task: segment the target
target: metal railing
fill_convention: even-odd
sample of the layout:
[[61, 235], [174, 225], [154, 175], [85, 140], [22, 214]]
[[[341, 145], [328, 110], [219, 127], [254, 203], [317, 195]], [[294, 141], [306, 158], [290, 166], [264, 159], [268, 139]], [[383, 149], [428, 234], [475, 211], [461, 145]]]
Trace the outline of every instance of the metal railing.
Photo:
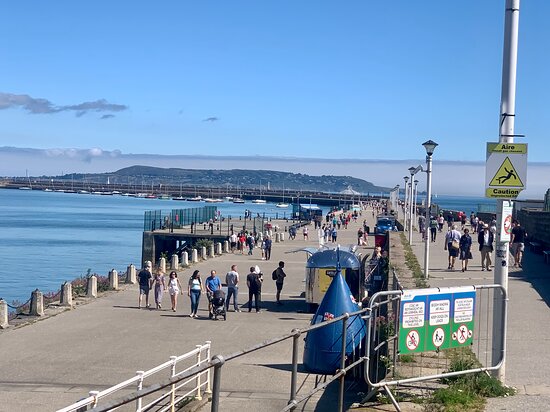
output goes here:
[[[407, 362], [402, 361], [398, 346], [399, 340], [400, 310], [402, 290], [385, 291], [374, 294], [368, 303], [372, 314], [367, 319], [367, 337], [365, 378], [371, 390], [362, 402], [365, 402], [381, 390], [385, 391], [397, 410], [401, 410], [390, 388], [418, 382], [451, 377], [473, 373], [495, 371], [499, 369], [504, 361], [505, 354], [502, 350], [500, 359], [491, 359], [492, 347], [491, 332], [493, 305], [502, 305], [501, 328], [506, 329], [507, 307], [508, 300], [505, 289], [500, 285], [477, 285], [472, 287], [476, 294], [474, 319], [475, 325], [472, 344], [464, 347], [471, 350], [470, 355], [479, 366], [457, 371], [450, 372], [449, 358], [446, 354], [454, 349], [444, 349], [431, 352], [408, 355]], [[505, 347], [503, 341], [500, 347]]]
[[[88, 397], [57, 411], [58, 412], [77, 412], [89, 408], [100, 409], [104, 407], [97, 405], [104, 400], [106, 406], [110, 403], [104, 398], [133, 386], [138, 392], [142, 391], [145, 379], [169, 370], [170, 378], [173, 382], [169, 385], [163, 386], [154, 392], [167, 388], [169, 390], [163, 392], [152, 399], [147, 399], [147, 403], [144, 402], [146, 396], [135, 397], [135, 411], [139, 412], [148, 410], [162, 402], [167, 403], [159, 408], [156, 412], [174, 411], [176, 405], [194, 394], [194, 398], [198, 400], [202, 399], [202, 389], [206, 393], [211, 393], [210, 376], [210, 371], [209, 367], [211, 359], [211, 342], [207, 341], [202, 345], [197, 345], [196, 349], [179, 356], [171, 356], [170, 360], [147, 371], [137, 371], [135, 376], [102, 391], [90, 391]], [[195, 362], [178, 372], [177, 367], [179, 363], [195, 358]], [[188, 389], [188, 385], [195, 380], [195, 386]], [[202, 368], [200, 372], [189, 374], [198, 368]], [[117, 407], [111, 407], [107, 410], [115, 410]], [[202, 381], [204, 374], [207, 378]], [[181, 393], [182, 389], [187, 391]]]
[[[362, 318], [369, 316], [370, 309], [366, 308], [352, 313], [347, 313], [330, 320], [312, 325], [302, 329], [294, 329], [290, 333], [270, 339], [240, 351], [225, 356], [216, 354], [209, 362], [191, 368], [185, 372], [146, 388], [140, 388], [136, 391], [124, 397], [94, 408], [93, 411], [101, 412], [114, 410], [121, 406], [138, 400], [197, 375], [213, 369], [211, 411], [216, 412], [220, 410], [221, 375], [222, 367], [227, 363], [233, 360], [284, 341], [292, 339], [292, 363], [291, 380], [288, 404], [281, 411], [292, 411], [301, 403], [307, 400], [316, 393], [323, 389], [335, 380], [339, 380], [339, 390], [338, 411], [344, 411], [344, 378], [351, 370], [364, 362], [367, 358], [359, 356], [355, 359], [348, 358], [345, 353], [347, 340], [346, 336], [349, 319], [358, 316]], [[306, 332], [327, 326], [336, 322], [342, 322], [342, 349], [340, 369], [325, 382], [307, 393], [298, 397], [298, 366], [299, 338]]]

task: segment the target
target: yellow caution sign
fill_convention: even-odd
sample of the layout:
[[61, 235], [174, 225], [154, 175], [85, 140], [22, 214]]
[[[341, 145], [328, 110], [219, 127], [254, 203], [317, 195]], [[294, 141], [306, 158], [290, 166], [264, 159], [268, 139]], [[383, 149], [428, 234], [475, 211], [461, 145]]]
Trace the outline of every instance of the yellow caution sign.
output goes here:
[[489, 186], [504, 187], [525, 187], [521, 180], [518, 173], [510, 160], [508, 156], [507, 156], [500, 166], [492, 179], [489, 184]]

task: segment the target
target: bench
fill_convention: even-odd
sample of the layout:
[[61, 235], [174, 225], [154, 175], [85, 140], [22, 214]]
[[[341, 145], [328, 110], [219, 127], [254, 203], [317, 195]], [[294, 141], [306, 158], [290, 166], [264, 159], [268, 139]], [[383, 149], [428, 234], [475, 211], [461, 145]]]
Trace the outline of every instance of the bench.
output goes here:
[[550, 250], [546, 250], [544, 251], [543, 252], [544, 258], [544, 262], [546, 263], [550, 263]]

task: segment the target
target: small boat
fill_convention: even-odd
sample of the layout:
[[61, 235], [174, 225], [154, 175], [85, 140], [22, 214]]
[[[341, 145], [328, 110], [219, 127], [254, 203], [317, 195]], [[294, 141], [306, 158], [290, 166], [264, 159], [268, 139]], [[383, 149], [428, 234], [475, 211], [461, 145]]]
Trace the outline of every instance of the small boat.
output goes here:
[[79, 190], [78, 193], [81, 194], [89, 194], [90, 192], [86, 190]]
[[230, 196], [226, 196], [224, 199], [228, 201], [233, 201], [234, 198]]
[[215, 203], [216, 201], [215, 199], [209, 198], [204, 198], [204, 200], [203, 198], [204, 202], [209, 203]]
[[27, 186], [23, 186], [19, 187], [19, 190], [32, 190], [32, 188]]
[[254, 199], [253, 198], [252, 203], [259, 204], [266, 204], [267, 202], [266, 200], [262, 199]]
[[170, 200], [172, 199], [171, 196], [170, 196], [166, 194], [163, 194], [158, 197], [158, 198], [162, 200]]
[[187, 199], [183, 198], [185, 197], [180, 196], [172, 198], [172, 200], [180, 201], [184, 201]]
[[245, 202], [246, 201], [241, 198], [233, 198], [232, 202], [238, 204], [244, 204]]
[[197, 197], [187, 198], [186, 201], [198, 202], [203, 200], [204, 199], [200, 196], [195, 196]]
[[275, 206], [278, 208], [288, 208], [289, 206], [289, 204], [285, 203], [279, 203]]
[[53, 192], [53, 190], [48, 188], [46, 188], [42, 191], [47, 192]]
[[157, 199], [157, 196], [153, 194], [149, 194], [144, 197], [147, 199]]

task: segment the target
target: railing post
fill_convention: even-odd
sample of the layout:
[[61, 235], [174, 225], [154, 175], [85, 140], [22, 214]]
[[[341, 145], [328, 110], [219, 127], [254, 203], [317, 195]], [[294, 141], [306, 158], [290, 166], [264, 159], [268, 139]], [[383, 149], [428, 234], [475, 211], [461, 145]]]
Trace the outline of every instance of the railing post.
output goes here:
[[159, 267], [162, 272], [166, 272], [166, 259], [165, 257], [161, 257], [159, 261]]
[[[299, 339], [301, 333], [299, 329], [292, 329], [293, 336], [292, 355], [292, 369], [291, 378], [290, 399], [288, 403], [289, 405], [292, 404], [296, 405], [296, 391], [298, 375], [298, 361]], [[291, 410], [296, 409], [293, 406]]]
[[182, 266], [186, 267], [189, 266], [189, 259], [188, 252], [185, 252], [185, 250], [182, 254]]
[[[142, 389], [143, 387], [144, 371], [137, 371], [136, 374], [138, 375], [139, 379], [137, 385], [137, 389], [138, 391]], [[141, 397], [137, 399], [136, 400], [136, 412], [141, 412], [142, 408], [142, 399]]]
[[204, 246], [202, 247], [201, 248], [201, 258], [202, 260], [206, 260], [208, 258], [207, 254], [207, 250], [205, 246]]
[[94, 398], [94, 400], [92, 405], [90, 406], [95, 407], [96, 407], [98, 403], [98, 397], [99, 391], [89, 391], [89, 396], [95, 397]]
[[[175, 384], [172, 384], [171, 387], [170, 397], [171, 401], [170, 406], [170, 410], [171, 412], [175, 412]], [[171, 373], [171, 377], [174, 377], [176, 374], [176, 370], [177, 356], [170, 356], [170, 360], [172, 361]]]
[[219, 408], [219, 399], [221, 387], [221, 369], [225, 361], [222, 355], [216, 355], [212, 358], [214, 362], [215, 361], [219, 361], [214, 364], [214, 372], [212, 394], [212, 399], [211, 412], [218, 412]]
[[73, 300], [72, 299], [72, 285], [70, 282], [66, 282], [61, 285], [60, 304], [62, 306], [67, 306], [72, 307]]
[[[203, 373], [197, 373], [196, 380], [197, 394], [196, 392], [195, 399], [198, 400], [202, 400], [201, 391], [201, 374]], [[198, 349], [196, 366], [200, 366], [201, 364], [201, 351], [202, 345], [196, 345], [197, 350]]]
[[193, 249], [192, 252], [192, 263], [197, 263], [198, 261], [198, 253], [197, 249]]
[[[212, 393], [211, 386], [211, 368], [207, 368], [207, 378], [205, 394], [210, 394]], [[211, 341], [205, 341], [205, 345], [207, 345], [206, 358], [206, 362], [210, 362], [211, 360]]]
[[179, 257], [177, 254], [173, 254], [171, 260], [171, 269], [173, 270], [177, 270], [179, 267]]
[[32, 292], [31, 296], [30, 311], [30, 315], [37, 316], [43, 316], [44, 314], [44, 309], [43, 294], [37, 289]]
[[[342, 322], [343, 322], [342, 331], [342, 345], [341, 360], [340, 369], [342, 372], [345, 368], [346, 357], [347, 335], [347, 322], [349, 318], [349, 313], [345, 313]], [[340, 377], [340, 378], [338, 409], [339, 412], [344, 412], [344, 401], [345, 379], [345, 373], [344, 371]]]
[[9, 327], [8, 316], [8, 306], [7, 302], [2, 299], [0, 299], [0, 329], [5, 329]]

